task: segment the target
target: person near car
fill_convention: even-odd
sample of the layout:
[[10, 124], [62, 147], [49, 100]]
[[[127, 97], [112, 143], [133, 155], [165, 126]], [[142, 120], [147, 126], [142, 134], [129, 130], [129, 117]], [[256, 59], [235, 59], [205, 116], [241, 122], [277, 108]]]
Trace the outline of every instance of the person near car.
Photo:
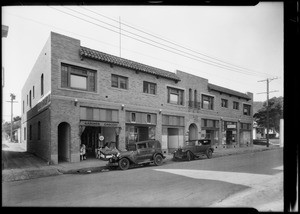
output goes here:
[[86, 158], [86, 148], [85, 144], [81, 144], [80, 147], [80, 160], [85, 160]]

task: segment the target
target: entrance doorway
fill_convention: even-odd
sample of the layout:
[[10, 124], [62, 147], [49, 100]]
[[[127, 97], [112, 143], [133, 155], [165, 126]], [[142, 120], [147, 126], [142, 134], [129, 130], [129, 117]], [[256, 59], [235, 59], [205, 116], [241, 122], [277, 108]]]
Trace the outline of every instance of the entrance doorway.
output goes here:
[[176, 149], [179, 147], [179, 129], [177, 128], [168, 128], [168, 147], [169, 153], [171, 153]]
[[[116, 127], [89, 126], [85, 126], [84, 130], [81, 135], [81, 143], [85, 144], [86, 148], [86, 155], [87, 159], [94, 158], [96, 158], [96, 153], [95, 153], [97, 148], [107, 146], [111, 148], [115, 148], [114, 147], [118, 148], [118, 136], [116, 132]], [[103, 136], [105, 140], [101, 141], [99, 140], [99, 136]]]
[[196, 124], [192, 123], [191, 125], [190, 123], [189, 130], [189, 140], [197, 140], [198, 138], [198, 134], [197, 136], [198, 130]]
[[69, 124], [65, 122], [63, 122], [59, 124], [58, 129], [58, 162], [70, 162], [70, 143], [71, 135], [70, 137], [71, 129], [71, 128]]

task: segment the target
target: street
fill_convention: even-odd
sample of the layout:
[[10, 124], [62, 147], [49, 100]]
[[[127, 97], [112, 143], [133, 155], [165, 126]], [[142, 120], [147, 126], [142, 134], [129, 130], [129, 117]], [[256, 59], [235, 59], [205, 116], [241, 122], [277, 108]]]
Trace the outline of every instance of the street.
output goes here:
[[104, 172], [96, 172], [77, 174], [68, 174], [57, 176], [41, 178], [30, 180], [2, 183], [2, 202], [3, 206], [66, 207], [146, 207], [233, 207], [252, 207], [263, 210], [271, 209], [267, 205], [274, 202], [278, 210], [271, 211], [283, 211], [283, 149], [276, 149], [267, 151], [227, 156], [217, 158], [196, 160], [188, 162], [179, 162], [167, 164], [158, 167], [153, 166], [133, 168], [126, 171], [119, 170]]

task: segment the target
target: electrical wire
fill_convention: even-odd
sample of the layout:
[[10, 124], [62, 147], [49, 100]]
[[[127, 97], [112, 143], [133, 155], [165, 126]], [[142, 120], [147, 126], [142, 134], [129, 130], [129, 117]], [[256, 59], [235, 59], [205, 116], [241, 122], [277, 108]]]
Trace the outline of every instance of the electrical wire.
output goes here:
[[[235, 68], [231, 68], [225, 65], [224, 65], [214, 62], [208, 60], [209, 62], [206, 61], [202, 59], [199, 59], [199, 57], [190, 54], [163, 44], [157, 42], [141, 36], [125, 30], [123, 31], [128, 32], [134, 35], [151, 41], [157, 44], [159, 44], [167, 47], [171, 49], [167, 49], [148, 42], [138, 39], [123, 33], [122, 35], [140, 42], [159, 48], [188, 58], [198, 61], [214, 66], [232, 71], [244, 74], [253, 76], [253, 73], [245, 72], [234, 70], [233, 69]], [[77, 16], [69, 13], [50, 6], [49, 7], [58, 11], [65, 14], [72, 16], [81, 20], [98, 26], [113, 32], [119, 34], [119, 32], [101, 25], [95, 23]], [[97, 19], [96, 20], [118, 29], [118, 27], [112, 25]], [[92, 17], [88, 16], [86, 16], [93, 19], [96, 19]], [[185, 55], [181, 53], [182, 52], [189, 55]], [[74, 10], [67, 8], [68, 9], [73, 11], [74, 12]], [[194, 57], [187, 56], [190, 55]], [[179, 52], [175, 52], [175, 51], [179, 51]], [[78, 13], [78, 11], [75, 11], [76, 12]]]
[[[19, 18], [23, 20], [27, 20], [38, 24], [41, 25], [46, 26], [70, 33], [76, 35], [95, 41], [99, 43], [105, 44], [110, 46], [117, 47], [117, 46], [112, 44], [101, 41], [87, 36], [70, 31], [69, 31], [65, 29], [59, 28], [55, 26], [43, 23], [26, 17], [21, 16], [14, 14], [8, 13], [6, 13]], [[151, 58], [153, 58], [160, 61], [166, 62], [170, 64], [182, 66], [182, 65], [166, 60], [162, 60], [161, 58], [157, 58], [152, 56], [146, 55], [143, 53], [137, 51], [129, 50], [131, 49], [122, 48], [122, 49], [133, 53], [137, 53], [138, 55], [142, 55]], [[241, 83], [233, 80], [226, 77], [222, 77], [222, 79], [226, 79], [234, 82], [238, 84], [243, 85], [247, 84], [249, 85], [251, 84], [245, 83]], [[199, 72], [196, 68], [192, 68], [185, 66], [184, 67], [192, 71]], [[205, 73], [211, 75], [216, 76], [215, 74], [204, 71], [199, 71], [202, 73]], [[218, 75], [219, 77], [219, 74]]]
[[241, 69], [250, 71], [258, 74], [269, 75], [269, 74], [252, 70], [226, 62], [215, 57], [210, 56], [206, 54], [191, 49], [178, 44], [169, 40], [165, 39], [160, 36], [157, 36], [151, 33], [144, 31], [132, 26], [133, 25], [126, 24], [124, 23], [104, 15], [96, 12], [92, 10], [86, 8], [82, 6], [81, 7], [81, 8], [98, 15], [106, 18], [115, 22], [117, 22], [128, 27], [138, 31], [156, 38], [161, 40], [163, 41], [179, 47], [192, 52], [212, 59], [223, 63], [228, 64], [232, 66], [237, 67]]

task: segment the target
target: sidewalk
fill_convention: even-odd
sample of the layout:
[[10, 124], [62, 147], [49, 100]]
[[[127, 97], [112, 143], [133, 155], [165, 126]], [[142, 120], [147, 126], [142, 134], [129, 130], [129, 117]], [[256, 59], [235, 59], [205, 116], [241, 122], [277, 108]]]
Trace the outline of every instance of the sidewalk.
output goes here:
[[[107, 161], [103, 161], [98, 159], [94, 159], [86, 160], [76, 163], [60, 163], [56, 165], [49, 165], [48, 163], [32, 154], [25, 151], [19, 144], [15, 143], [6, 143], [2, 143], [2, 182], [8, 182], [22, 180], [32, 179], [42, 177], [52, 176], [64, 174], [79, 173], [87, 173], [91, 172], [107, 170], [106, 167]], [[228, 155], [233, 155], [245, 153], [256, 152], [274, 149], [283, 149], [278, 146], [272, 145], [268, 147], [264, 146], [259, 146], [255, 145], [251, 147], [233, 148], [216, 148], [213, 154], [213, 158], [220, 157]], [[164, 160], [165, 163], [172, 163], [172, 154], [167, 154]]]

